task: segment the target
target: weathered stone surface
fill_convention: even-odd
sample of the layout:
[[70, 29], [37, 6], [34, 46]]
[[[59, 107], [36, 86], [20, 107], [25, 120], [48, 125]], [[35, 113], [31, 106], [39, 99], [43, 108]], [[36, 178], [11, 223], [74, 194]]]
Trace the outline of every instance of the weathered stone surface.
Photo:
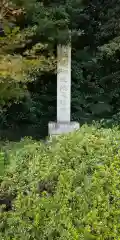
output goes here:
[[71, 108], [71, 46], [61, 46], [59, 45], [57, 49], [57, 121], [60, 122], [70, 122]]
[[70, 121], [71, 113], [71, 47], [70, 45], [64, 46], [62, 46], [58, 45], [57, 50], [57, 122], [50, 122], [48, 125], [48, 132], [49, 136], [55, 136], [67, 133], [72, 132], [79, 129], [79, 123], [77, 122], [72, 122]]
[[50, 122], [48, 126], [48, 128], [49, 136], [58, 135], [59, 135], [72, 132], [77, 130], [81, 127], [80, 126], [78, 122], [67, 122], [69, 123], [65, 122]]

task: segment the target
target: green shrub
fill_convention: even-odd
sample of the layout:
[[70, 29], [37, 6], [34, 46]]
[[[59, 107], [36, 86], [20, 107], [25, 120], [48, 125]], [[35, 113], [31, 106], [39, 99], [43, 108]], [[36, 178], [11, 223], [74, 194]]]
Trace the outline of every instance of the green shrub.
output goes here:
[[77, 132], [66, 136], [62, 136], [52, 142], [48, 145], [30, 140], [26, 139], [17, 144], [9, 150], [8, 158], [13, 163], [6, 173], [1, 183], [0, 194], [2, 199], [6, 197], [12, 204], [12, 208], [6, 209], [1, 207], [0, 220], [0, 239], [5, 240], [67, 240], [89, 240], [93, 239], [102, 240], [120, 240], [120, 149], [120, 132], [117, 128], [111, 129], [97, 129], [93, 127], [84, 126]]
[[3, 144], [3, 142], [0, 142], [0, 178], [3, 176], [5, 172], [7, 167], [8, 167], [9, 163], [8, 159], [9, 155], [10, 154], [7, 154], [6, 148], [8, 148], [6, 143], [6, 145]]
[[0, 175], [1, 177], [4, 173], [5, 168], [4, 161], [4, 155], [2, 151], [0, 151]]

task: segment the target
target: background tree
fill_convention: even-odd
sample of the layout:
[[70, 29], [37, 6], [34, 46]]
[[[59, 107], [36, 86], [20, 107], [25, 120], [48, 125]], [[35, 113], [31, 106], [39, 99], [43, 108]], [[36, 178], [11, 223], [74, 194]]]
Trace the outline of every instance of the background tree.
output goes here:
[[[49, 120], [55, 120], [56, 116], [56, 66], [55, 62], [56, 52], [56, 43], [66, 43], [68, 39], [68, 29], [71, 28], [72, 30], [72, 119], [80, 121], [81, 123], [104, 118], [109, 119], [118, 118], [120, 102], [119, 93], [120, 76], [119, 51], [120, 2], [114, 0], [110, 3], [107, 1], [82, 1], [78, 0], [74, 1], [70, 0], [62, 1], [43, 1], [39, 2], [32, 0], [28, 4], [27, 0], [22, 1], [14, 0], [13, 4], [15, 9], [20, 11], [19, 17], [15, 18], [14, 27], [12, 32], [16, 31], [13, 38], [10, 31], [7, 38], [2, 36], [1, 41], [6, 41], [7, 45], [2, 42], [2, 48], [5, 53], [4, 56], [9, 56], [13, 61], [13, 57], [17, 56], [17, 60], [23, 71], [19, 73], [18, 63], [14, 68], [12, 80], [17, 88], [14, 87], [17, 97], [20, 96], [22, 97], [17, 104], [13, 103], [7, 110], [5, 114], [1, 113], [1, 126], [9, 126], [17, 125], [21, 128], [21, 124], [29, 125], [32, 130], [31, 123], [34, 128], [33, 132], [40, 133], [45, 125], [47, 135], [47, 124]], [[17, 99], [12, 92], [9, 103], [12, 99]], [[7, 98], [10, 94], [9, 89], [12, 85], [10, 80], [8, 91]], [[10, 71], [4, 71], [8, 74]], [[18, 85], [19, 87], [19, 95], [18, 92]], [[8, 101], [6, 103], [8, 107]]]

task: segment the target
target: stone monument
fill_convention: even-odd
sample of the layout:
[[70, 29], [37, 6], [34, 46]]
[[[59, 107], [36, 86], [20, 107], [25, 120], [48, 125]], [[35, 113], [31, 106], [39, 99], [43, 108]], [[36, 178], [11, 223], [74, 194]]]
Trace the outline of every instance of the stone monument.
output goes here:
[[49, 122], [48, 127], [48, 132], [49, 136], [58, 135], [68, 133], [79, 129], [79, 123], [77, 122], [71, 122], [71, 77], [71, 47], [70, 45], [64, 46], [58, 45], [57, 50], [57, 122]]

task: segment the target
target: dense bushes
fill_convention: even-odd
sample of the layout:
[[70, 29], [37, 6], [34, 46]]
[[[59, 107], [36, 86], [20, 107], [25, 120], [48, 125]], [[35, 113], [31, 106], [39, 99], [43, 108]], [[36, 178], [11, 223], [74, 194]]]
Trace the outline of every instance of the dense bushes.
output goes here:
[[97, 129], [94, 127], [83, 126], [79, 132], [61, 137], [47, 145], [27, 139], [10, 147], [7, 151], [8, 160], [11, 162], [10, 168], [7, 170], [3, 180], [1, 180], [0, 197], [0, 201], [8, 199], [9, 205], [7, 209], [1, 205], [0, 224], [0, 239], [5, 240], [31, 240], [35, 239], [48, 240], [58, 239], [63, 240], [67, 239], [72, 240], [91, 240], [89, 239], [105, 240], [120, 239], [120, 159], [120, 132], [117, 128], [111, 129]]

